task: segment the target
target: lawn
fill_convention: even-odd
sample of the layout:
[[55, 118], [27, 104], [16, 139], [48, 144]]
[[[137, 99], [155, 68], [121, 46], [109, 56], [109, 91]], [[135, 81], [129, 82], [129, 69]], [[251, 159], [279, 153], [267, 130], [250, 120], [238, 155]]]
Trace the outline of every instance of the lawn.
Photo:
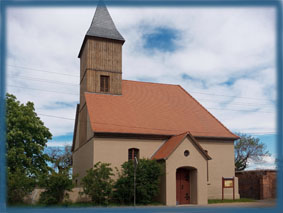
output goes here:
[[[114, 203], [110, 203], [107, 205], [98, 205], [91, 202], [77, 202], [73, 203], [72, 202], [68, 203], [52, 205], [36, 204], [26, 204], [24, 203], [20, 204], [8, 205], [8, 207], [25, 208], [42, 208], [49, 207], [53, 208], [64, 207], [73, 207], [71, 208], [80, 207], [131, 207], [134, 205], [132, 204], [126, 204]], [[164, 205], [158, 202], [153, 202], [149, 204], [139, 204], [135, 205], [138, 207], [151, 206], [164, 206]]]
[[225, 200], [218, 199], [208, 200], [208, 204], [224, 203], [230, 203], [245, 202], [255, 202], [256, 200], [248, 198], [241, 198], [239, 199], [234, 199], [236, 200], [228, 199], [223, 199]]

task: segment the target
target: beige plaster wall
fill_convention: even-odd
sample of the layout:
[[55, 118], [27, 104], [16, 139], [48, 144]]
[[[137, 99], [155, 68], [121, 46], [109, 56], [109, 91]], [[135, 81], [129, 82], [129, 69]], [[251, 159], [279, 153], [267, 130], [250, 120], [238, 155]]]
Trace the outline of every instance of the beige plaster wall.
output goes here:
[[85, 175], [87, 170], [93, 167], [93, 156], [94, 158], [93, 151], [93, 141], [89, 141], [89, 142], [83, 145], [79, 148], [73, 152], [73, 173], [74, 175], [79, 174], [79, 176], [74, 179], [77, 180], [77, 184], [79, 185], [80, 183], [81, 177], [82, 179]]
[[90, 202], [91, 200], [91, 199], [88, 195], [81, 193], [83, 192], [83, 188], [79, 187], [74, 187], [76, 188], [73, 188], [71, 192], [67, 192], [69, 195], [69, 201], [74, 202], [72, 203], [81, 202]]
[[94, 148], [93, 146], [94, 154], [94, 164], [100, 161], [106, 163], [111, 163], [111, 166], [114, 172], [116, 172], [115, 167], [119, 169], [124, 162], [128, 161], [128, 149], [135, 148], [139, 149], [140, 158], [151, 158], [151, 157], [159, 147], [163, 144], [164, 140], [154, 140], [138, 139], [134, 139], [102, 138], [94, 138], [93, 140]]
[[[221, 199], [222, 196], [221, 181], [222, 176], [227, 177], [231, 177], [235, 176], [234, 169], [234, 144], [230, 141], [216, 142], [218, 141], [199, 141], [202, 147], [207, 150], [212, 159], [208, 161], [208, 183], [207, 180], [207, 161], [191, 142], [186, 138], [182, 144], [175, 150], [166, 162], [165, 168], [166, 176], [162, 177], [161, 192], [159, 197], [160, 201], [169, 205], [176, 205], [176, 168], [189, 166], [199, 169], [195, 172], [191, 171], [192, 182], [195, 177], [195, 181], [197, 188], [191, 187], [191, 193], [197, 193], [197, 198], [191, 198], [191, 203], [206, 204], [208, 199]], [[116, 173], [115, 167], [119, 168], [124, 162], [128, 160], [128, 149], [133, 148], [138, 148], [140, 151], [140, 158], [150, 158], [164, 142], [163, 140], [131, 139], [105, 138], [94, 138], [81, 147], [76, 149], [73, 155], [73, 170], [74, 174], [79, 173], [81, 176], [77, 178], [79, 184], [82, 177], [86, 174], [85, 171], [90, 168], [99, 161], [107, 163], [111, 163], [114, 173]], [[225, 189], [225, 198], [232, 198], [232, 189]], [[90, 128], [90, 124], [88, 121], [88, 138], [92, 137], [92, 132]], [[236, 177], [236, 198], [239, 198], [238, 187], [238, 180]], [[184, 156], [184, 152], [187, 148], [191, 154], [187, 157]], [[192, 191], [197, 190], [197, 192]]]
[[[176, 205], [176, 170], [181, 167], [193, 167], [197, 169], [197, 171], [191, 171], [190, 174], [191, 182], [190, 180], [191, 188], [191, 202], [197, 204], [207, 204], [207, 161], [201, 153], [197, 149], [193, 143], [187, 138], [186, 138], [171, 155], [166, 161], [166, 205]], [[189, 150], [191, 154], [187, 157], [184, 156], [184, 151]], [[194, 197], [195, 193], [197, 195]]]
[[[208, 161], [208, 172], [209, 176], [208, 187], [208, 199], [222, 199], [222, 177], [231, 177], [235, 176], [234, 163], [234, 141], [226, 141], [198, 140], [201, 146], [206, 150], [207, 150], [212, 159]], [[233, 189], [224, 189], [225, 198], [229, 199], [233, 197]], [[239, 198], [238, 187], [238, 180], [236, 177], [235, 182], [235, 194], [236, 198]]]
[[198, 194], [197, 189], [197, 176], [198, 178], [197, 173], [198, 173], [196, 169], [192, 170], [190, 172], [190, 183], [191, 203], [193, 204], [197, 204], [198, 202], [197, 196], [193, 196], [191, 195], [196, 195]]

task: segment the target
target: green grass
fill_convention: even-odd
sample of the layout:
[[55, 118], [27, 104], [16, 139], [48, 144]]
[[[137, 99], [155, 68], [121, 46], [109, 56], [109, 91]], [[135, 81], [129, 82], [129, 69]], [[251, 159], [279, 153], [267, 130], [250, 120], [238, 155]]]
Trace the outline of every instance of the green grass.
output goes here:
[[[84, 202], [82, 203], [71, 203], [66, 207], [130, 207], [134, 205], [132, 204], [127, 204], [129, 205], [125, 204], [115, 203], [110, 203], [107, 205], [101, 206], [94, 204], [90, 202]], [[138, 204], [135, 206], [141, 206], [139, 207], [146, 206], [159, 206], [164, 205], [158, 202], [153, 202], [149, 204]]]
[[245, 202], [255, 202], [256, 200], [248, 198], [241, 198], [239, 199], [234, 199], [236, 200], [228, 199], [223, 199], [225, 200], [218, 199], [208, 200], [208, 204], [224, 203], [230, 203]]
[[[9, 205], [9, 207], [24, 208], [42, 208], [49, 207], [53, 208], [62, 207], [79, 207], [77, 208], [84, 207], [130, 207], [134, 205], [132, 204], [128, 204], [130, 205], [124, 204], [114, 203], [110, 203], [107, 205], [97, 205], [91, 202], [79, 202], [75, 203], [69, 203], [53, 205], [34, 204], [19, 204]], [[153, 202], [149, 204], [137, 204], [136, 206], [142, 207], [145, 206], [162, 206], [164, 205], [158, 202]]]
[[[77, 203], [70, 203], [54, 205], [48, 206], [40, 204], [23, 204], [9, 205], [9, 207], [26, 207], [30, 208], [51, 207], [94, 207], [128, 207], [133, 205], [124, 205], [117, 203], [108, 203], [110, 204], [106, 206], [102, 206], [96, 205], [90, 202], [79, 202]], [[224, 200], [218, 199], [208, 200], [208, 204], [227, 203], [249, 202], [254, 202], [257, 200], [246, 198], [241, 198], [239, 199], [234, 200], [230, 199], [226, 199]], [[140, 207], [145, 206], [162, 206], [164, 205], [158, 202], [153, 202], [147, 205], [138, 204], [136, 205]]]

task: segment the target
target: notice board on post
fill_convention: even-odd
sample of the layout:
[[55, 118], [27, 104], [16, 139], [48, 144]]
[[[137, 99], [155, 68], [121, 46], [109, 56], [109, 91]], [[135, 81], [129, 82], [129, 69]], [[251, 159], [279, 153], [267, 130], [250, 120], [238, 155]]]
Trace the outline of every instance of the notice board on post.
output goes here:
[[235, 200], [235, 177], [230, 178], [226, 178], [222, 177], [222, 200], [224, 200], [224, 188], [233, 188], [233, 200]]

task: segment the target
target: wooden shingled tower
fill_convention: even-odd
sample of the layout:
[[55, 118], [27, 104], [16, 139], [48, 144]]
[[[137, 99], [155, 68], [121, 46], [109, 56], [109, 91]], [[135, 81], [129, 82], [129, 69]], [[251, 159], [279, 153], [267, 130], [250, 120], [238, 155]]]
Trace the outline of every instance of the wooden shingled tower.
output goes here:
[[80, 102], [82, 106], [84, 103], [84, 92], [107, 93], [117, 95], [121, 95], [122, 69], [122, 46], [125, 41], [116, 28], [114, 23], [105, 5], [101, 1], [96, 10], [90, 27], [86, 34], [78, 57], [80, 58]]
[[85, 143], [87, 111], [85, 105], [85, 92], [119, 95], [122, 95], [122, 46], [125, 41], [121, 34], [117, 30], [113, 21], [104, 3], [100, 1], [97, 7], [91, 24], [85, 36], [78, 56], [80, 59], [80, 105], [78, 108], [79, 129], [80, 135], [80, 144]]

